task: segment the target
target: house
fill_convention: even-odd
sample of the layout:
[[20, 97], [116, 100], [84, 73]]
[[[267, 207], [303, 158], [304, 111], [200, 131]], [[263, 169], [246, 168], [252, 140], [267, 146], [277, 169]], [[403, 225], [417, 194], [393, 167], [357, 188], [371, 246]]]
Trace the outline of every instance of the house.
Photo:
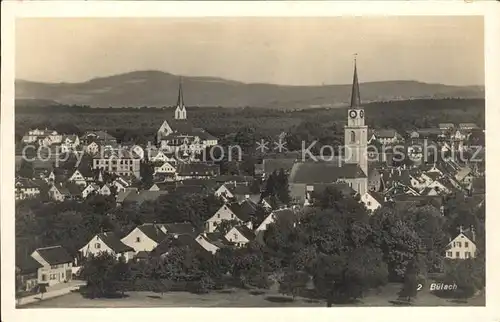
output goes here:
[[452, 123], [440, 123], [439, 122], [438, 127], [441, 131], [447, 131], [451, 130], [455, 128], [455, 125]]
[[49, 198], [55, 201], [60, 202], [67, 200], [76, 200], [81, 199], [83, 190], [81, 186], [70, 182], [66, 183], [57, 183], [52, 185], [49, 190]]
[[107, 252], [117, 258], [123, 257], [127, 261], [131, 260], [134, 255], [134, 249], [129, 246], [125, 245], [114, 233], [110, 232], [104, 232], [96, 235], [85, 245], [79, 250], [83, 257], [87, 257], [91, 255], [97, 256], [101, 253]]
[[141, 160], [136, 154], [126, 150], [120, 150], [110, 149], [106, 151], [102, 151], [99, 156], [96, 156], [93, 160], [93, 169], [101, 169], [106, 171], [106, 172], [115, 174], [119, 176], [128, 176], [133, 177], [140, 178], [140, 164]]
[[460, 227], [460, 233], [452, 240], [451, 240], [447, 246], [446, 253], [445, 257], [449, 259], [465, 259], [474, 258], [476, 253], [475, 234], [474, 230], [470, 229], [466, 231]]
[[163, 174], [170, 174], [175, 175], [176, 171], [176, 168], [168, 162], [164, 162], [161, 166], [157, 167], [154, 168], [154, 174], [160, 173]]
[[371, 136], [369, 140], [369, 143], [377, 142], [383, 145], [387, 145], [394, 144], [403, 140], [403, 138], [396, 130], [392, 129], [379, 129], [377, 130], [373, 130]]
[[205, 222], [205, 231], [210, 233], [216, 231], [217, 225], [223, 221], [236, 221], [242, 224], [246, 224], [250, 229], [252, 228], [251, 217], [251, 213], [247, 212], [250, 207], [241, 206], [237, 203], [226, 203], [210, 218]]
[[184, 235], [189, 235], [193, 237], [197, 236], [199, 232], [196, 229], [191, 223], [187, 222], [182, 222], [184, 223], [166, 223], [161, 225], [164, 227], [165, 234], [173, 236]]
[[17, 178], [15, 184], [15, 200], [21, 200], [35, 198], [40, 195], [40, 185], [35, 182], [34, 180], [26, 178]]
[[50, 247], [38, 248], [30, 256], [43, 266], [38, 269], [38, 284], [46, 284], [49, 286], [72, 280], [72, 265], [73, 259], [62, 246], [54, 246]]
[[16, 276], [18, 283], [16, 291], [30, 291], [36, 288], [38, 284], [38, 270], [43, 267], [40, 263], [33, 258], [34, 257], [28, 256], [30, 257], [22, 257], [16, 258]]
[[101, 146], [101, 145], [105, 146], [107, 145], [116, 146], [117, 142], [116, 138], [104, 131], [86, 131], [80, 140], [81, 144], [82, 144], [88, 147], [91, 143], [96, 143], [97, 146]]
[[122, 177], [118, 177], [112, 182], [112, 186], [114, 186], [115, 187], [117, 192], [119, 192], [123, 191], [127, 188], [132, 186], [132, 183]]
[[121, 242], [130, 247], [134, 249], [135, 253], [142, 251], [150, 252], [156, 247], [157, 247], [160, 242], [167, 237], [166, 228], [161, 224], [155, 224], [147, 223], [136, 227], [126, 236], [121, 239]]
[[107, 184], [105, 184], [101, 186], [98, 193], [101, 195], [108, 196], [112, 194], [111, 186]]
[[170, 238], [166, 238], [153, 249], [150, 253], [151, 256], [160, 256], [158, 257], [164, 256], [168, 254], [172, 247], [184, 247], [189, 248], [189, 250], [195, 253], [205, 253], [208, 251], [198, 243], [192, 235], [179, 234], [181, 235], [175, 235]]
[[87, 182], [88, 178], [86, 179], [79, 169], [78, 171], [78, 169], [73, 172], [73, 174], [69, 177], [68, 181], [72, 182], [78, 185], [85, 186], [87, 185]]
[[99, 185], [95, 183], [91, 183], [84, 188], [81, 194], [83, 199], [85, 199], [90, 195], [94, 193], [98, 193], [100, 189]]
[[73, 134], [74, 135], [63, 135], [60, 147], [61, 147], [61, 152], [66, 153], [73, 151], [79, 146], [80, 142], [78, 136]]
[[382, 181], [381, 172], [377, 169], [369, 165], [368, 186], [368, 190], [371, 191], [380, 191], [382, 188]]
[[211, 178], [220, 174], [220, 167], [215, 164], [210, 164], [197, 162], [195, 163], [189, 163], [179, 164], [177, 168], [177, 180], [181, 181], [187, 179], [198, 178], [202, 178], [206, 179]]
[[381, 194], [377, 192], [371, 191], [369, 191], [360, 197], [360, 202], [362, 202], [369, 211], [371, 213], [373, 212], [382, 206], [385, 202], [385, 197]]
[[84, 147], [84, 151], [89, 154], [92, 155], [96, 155], [99, 153], [100, 149], [100, 145], [96, 142], [92, 141], [94, 142], [91, 142]]
[[222, 233], [216, 232], [209, 233], [203, 232], [197, 236], [195, 240], [207, 251], [214, 254], [220, 249], [224, 247], [232, 246], [232, 244], [226, 239]]
[[463, 131], [468, 131], [481, 129], [476, 125], [478, 124], [472, 123], [459, 123], [457, 128]]
[[274, 223], [278, 220], [288, 220], [292, 222], [297, 219], [297, 215], [292, 208], [285, 208], [284, 209], [280, 209], [272, 211], [259, 225], [255, 230], [256, 240], [262, 243], [264, 242], [264, 234], [270, 224]]
[[241, 226], [236, 226], [231, 228], [225, 235], [225, 239], [229, 241], [229, 243], [233, 244], [237, 247], [241, 247], [245, 245], [255, 239], [255, 235], [253, 231], [251, 229], [244, 225], [239, 225]]
[[247, 199], [250, 199], [255, 202], [260, 202], [260, 193], [253, 193], [249, 185], [243, 184], [224, 184], [215, 191], [214, 196], [221, 198], [226, 202], [232, 201], [236, 201], [240, 202]]

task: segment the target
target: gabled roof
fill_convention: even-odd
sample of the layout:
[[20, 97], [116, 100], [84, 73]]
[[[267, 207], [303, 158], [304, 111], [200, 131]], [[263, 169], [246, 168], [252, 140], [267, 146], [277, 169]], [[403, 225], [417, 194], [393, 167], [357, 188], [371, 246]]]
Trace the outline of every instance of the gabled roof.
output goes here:
[[333, 183], [340, 179], [355, 178], [366, 178], [366, 175], [357, 164], [345, 164], [340, 167], [333, 163], [327, 162], [301, 162], [294, 164], [290, 173], [289, 180], [290, 183], [303, 183], [308, 184], [321, 183]]
[[347, 183], [338, 183], [324, 184], [320, 183], [318, 184], [313, 184], [314, 192], [316, 195], [321, 194], [328, 188], [332, 188], [340, 192], [345, 196], [355, 195], [356, 191], [351, 188]]
[[233, 228], [237, 230], [244, 236], [244, 237], [250, 241], [254, 239], [255, 237], [255, 233], [246, 226], [242, 225], [241, 226], [237, 226]]
[[399, 135], [397, 131], [393, 129], [377, 129], [373, 131], [373, 134], [378, 138], [391, 138], [398, 137]]
[[45, 261], [51, 265], [56, 265], [65, 263], [69, 263], [73, 261], [73, 259], [65, 249], [61, 246], [51, 246], [53, 247], [49, 247], [39, 248], [35, 250]]
[[124, 244], [114, 233], [110, 232], [105, 232], [103, 233], [97, 234], [98, 239], [99, 239], [116, 253], [119, 254], [117, 253], [129, 252], [134, 251], [134, 249]]
[[225, 237], [223, 233], [217, 232], [214, 232], [210, 233], [206, 233], [202, 234], [202, 237], [208, 241], [210, 243], [220, 248], [223, 247], [232, 245]]
[[469, 128], [476, 129], [480, 128], [476, 125], [478, 124], [472, 123], [459, 123], [458, 125], [459, 129], [467, 129]]
[[136, 227], [148, 237], [154, 241], [158, 243], [159, 243], [164, 239], [165, 239], [167, 235], [161, 230], [161, 226], [157, 224], [146, 223]]
[[195, 240], [195, 236], [184, 234], [174, 236], [173, 238], [166, 238], [161, 242], [151, 251], [151, 255], [155, 256], [159, 256], [166, 253], [173, 247], [187, 247], [194, 252], [200, 252], [204, 253], [207, 251]]
[[28, 274], [37, 272], [37, 270], [43, 266], [31, 256], [25, 256], [21, 257], [16, 257], [16, 261], [15, 263], [17, 268], [19, 268], [21, 274]]
[[226, 204], [227, 207], [234, 213], [237, 218], [244, 222], [245, 222], [249, 221], [254, 212], [251, 207], [243, 206], [235, 202], [235, 203]]
[[370, 196], [376, 200], [379, 204], [383, 205], [385, 203], [385, 199], [384, 195], [381, 194], [377, 192], [373, 191], [369, 191]]

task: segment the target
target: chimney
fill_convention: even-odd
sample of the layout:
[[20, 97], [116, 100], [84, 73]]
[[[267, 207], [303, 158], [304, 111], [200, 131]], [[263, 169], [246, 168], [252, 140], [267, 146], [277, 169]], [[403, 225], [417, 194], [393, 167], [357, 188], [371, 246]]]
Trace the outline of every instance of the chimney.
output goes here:
[[463, 226], [460, 226], [459, 228], [459, 232], [462, 233], [463, 233]]
[[474, 226], [472, 224], [471, 229], [472, 237], [472, 241], [475, 242], [476, 240], [476, 235]]

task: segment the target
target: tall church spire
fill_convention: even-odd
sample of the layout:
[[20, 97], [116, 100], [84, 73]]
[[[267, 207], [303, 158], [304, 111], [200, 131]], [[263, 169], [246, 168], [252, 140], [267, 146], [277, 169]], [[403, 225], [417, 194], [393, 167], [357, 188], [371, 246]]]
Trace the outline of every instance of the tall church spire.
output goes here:
[[352, 88], [351, 100], [351, 104], [350, 106], [351, 108], [356, 107], [360, 107], [361, 105], [360, 93], [359, 88], [356, 59], [357, 54], [355, 54], [354, 57], [354, 72]]
[[178, 97], [177, 104], [175, 112], [175, 119], [186, 119], [187, 117], [186, 109], [185, 108], [183, 99], [182, 82], [182, 78], [180, 78], [179, 83]]

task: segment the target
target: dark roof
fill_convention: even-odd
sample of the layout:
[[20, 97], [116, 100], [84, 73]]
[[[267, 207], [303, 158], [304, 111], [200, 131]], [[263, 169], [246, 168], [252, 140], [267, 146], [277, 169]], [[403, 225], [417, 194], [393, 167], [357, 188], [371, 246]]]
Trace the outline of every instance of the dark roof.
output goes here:
[[291, 208], [283, 208], [285, 209], [281, 209], [275, 210], [271, 213], [274, 217], [276, 220], [280, 219], [292, 220], [292, 221], [296, 219], [297, 215]]
[[242, 225], [240, 226], [235, 227], [244, 237], [250, 241], [254, 239], [255, 237], [255, 233], [246, 226]]
[[369, 193], [379, 204], [383, 205], [385, 202], [385, 197], [381, 194], [377, 192], [373, 191], [370, 191]]
[[137, 228], [142, 231], [145, 235], [154, 241], [158, 243], [159, 243], [164, 239], [165, 239], [167, 235], [162, 231], [160, 225], [147, 223], [139, 226]]
[[404, 185], [411, 186], [410, 170], [408, 169], [382, 169], [384, 170], [380, 170], [382, 180], [385, 188], [387, 189], [391, 187], [395, 183], [400, 183]]
[[297, 159], [293, 158], [281, 158], [279, 159], [263, 159], [262, 163], [263, 165], [264, 173], [268, 175], [269, 175], [275, 171], [279, 172], [282, 168], [285, 172], [289, 172], [292, 168]]
[[220, 169], [218, 165], [202, 163], [187, 163], [185, 164], [180, 164], [177, 169], [179, 176], [214, 176], [219, 174]]
[[236, 203], [231, 203], [226, 205], [236, 216], [239, 219], [244, 222], [248, 221], [255, 212], [252, 208], [245, 205], [246, 204], [241, 205], [235, 202]]
[[[168, 194], [168, 191], [153, 191], [146, 190], [138, 192], [136, 191], [132, 191], [126, 195], [122, 202], [124, 202], [128, 203], [129, 202], [134, 202], [139, 204], [139, 205], [146, 201], [153, 201], [157, 200], [160, 196], [167, 194]], [[120, 199], [121, 198], [123, 197], [119, 195]]]
[[354, 195], [356, 192], [346, 183], [341, 183], [323, 184], [319, 183], [321, 184], [315, 184], [311, 185], [314, 187], [314, 192], [316, 195], [321, 194], [328, 188], [333, 188], [340, 192], [345, 196]]
[[212, 179], [217, 183], [227, 183], [234, 182], [238, 183], [253, 182], [254, 178], [250, 176], [234, 175], [220, 175]]
[[207, 241], [216, 246], [220, 248], [221, 247], [228, 246], [232, 245], [224, 236], [222, 233], [218, 232], [214, 232], [210, 233], [205, 233], [202, 235]]
[[392, 138], [399, 135], [397, 131], [393, 129], [377, 129], [373, 131], [373, 134], [378, 138]]
[[340, 179], [349, 178], [366, 178], [366, 175], [357, 164], [345, 164], [339, 167], [335, 163], [325, 162], [302, 162], [294, 164], [290, 174], [289, 181], [291, 183], [308, 183], [312, 184], [317, 183], [333, 183]]
[[97, 235], [98, 239], [99, 239], [116, 253], [121, 253], [125, 252], [134, 251], [132, 248], [124, 244], [114, 233], [110, 232], [105, 232]]
[[204, 186], [190, 185], [180, 185], [175, 188], [175, 192], [183, 194], [198, 194], [203, 193], [207, 190], [206, 189]]
[[40, 263], [30, 256], [26, 256], [28, 257], [16, 257], [16, 267], [20, 269], [20, 273], [23, 274], [28, 274], [37, 272], [38, 268], [44, 267], [40, 264]]
[[424, 174], [430, 178], [435, 181], [441, 177], [441, 174], [437, 172], [427, 172]]
[[207, 252], [195, 239], [196, 236], [185, 234], [179, 234], [181, 235], [176, 235], [171, 238], [166, 238], [154, 248], [150, 253], [154, 256], [158, 256], [164, 254], [169, 251], [173, 247], [187, 247], [191, 250], [195, 252]]
[[74, 260], [73, 259], [65, 249], [61, 246], [55, 246], [51, 247], [39, 248], [35, 250], [45, 261], [51, 265], [55, 265], [72, 262]]
[[140, 251], [135, 254], [134, 259], [147, 259], [149, 256], [150, 255], [149, 252], [145, 251]]
[[185, 234], [189, 235], [196, 236], [198, 233], [195, 227], [190, 223], [167, 223], [169, 224], [164, 224], [162, 225], [166, 228], [167, 234]]
[[482, 194], [486, 193], [485, 192], [485, 177], [477, 177], [472, 180], [472, 187], [473, 193]]

